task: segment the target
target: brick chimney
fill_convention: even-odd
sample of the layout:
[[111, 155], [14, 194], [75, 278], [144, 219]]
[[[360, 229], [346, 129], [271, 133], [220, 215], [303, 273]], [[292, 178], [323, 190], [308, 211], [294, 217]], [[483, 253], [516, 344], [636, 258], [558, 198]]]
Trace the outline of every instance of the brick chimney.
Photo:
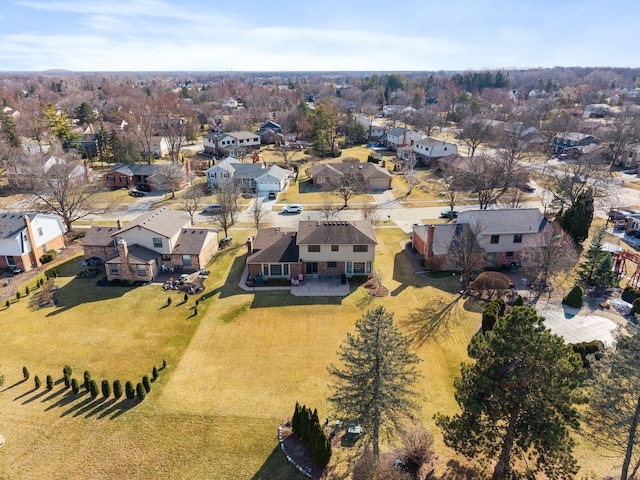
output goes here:
[[247, 236], [247, 242], [246, 242], [248, 254], [251, 255], [253, 252], [253, 237], [249, 236], [248, 238]]
[[41, 264], [35, 250], [36, 246], [35, 240], [29, 216], [26, 214], [23, 216], [26, 229], [27, 238], [29, 243], [30, 250], [29, 255], [31, 262], [31, 268], [38, 268]]
[[425, 246], [425, 250], [423, 254], [425, 258], [429, 258], [433, 257], [433, 246], [434, 234], [435, 226], [433, 225], [428, 225], [427, 228], [427, 237]]
[[122, 229], [122, 223], [120, 219], [118, 217], [117, 221], [117, 225], [118, 229]]

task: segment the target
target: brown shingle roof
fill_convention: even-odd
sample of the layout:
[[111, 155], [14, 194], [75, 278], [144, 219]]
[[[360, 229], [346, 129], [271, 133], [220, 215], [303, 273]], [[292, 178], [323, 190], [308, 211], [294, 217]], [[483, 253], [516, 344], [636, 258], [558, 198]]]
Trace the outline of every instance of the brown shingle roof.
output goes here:
[[169, 207], [164, 206], [156, 210], [142, 215], [133, 220], [126, 226], [113, 234], [114, 236], [125, 232], [137, 226], [139, 226], [166, 237], [171, 237], [181, 229], [190, 225], [190, 216], [185, 212], [170, 209]]
[[296, 241], [296, 232], [292, 230], [277, 228], [263, 228], [258, 231], [253, 243], [253, 252], [247, 259], [247, 263], [279, 263], [298, 262], [299, 258], [299, 250]]
[[85, 236], [82, 241], [82, 247], [98, 247], [115, 246], [114, 241], [113, 234], [119, 230], [118, 227], [93, 226], [87, 231]]
[[374, 245], [378, 243], [371, 223], [367, 221], [299, 221], [297, 245], [310, 244], [320, 245], [324, 244], [351, 244]]
[[213, 241], [217, 241], [217, 232], [211, 229], [193, 228], [186, 228], [181, 231], [175, 247], [172, 252], [172, 254], [188, 255], [199, 255], [206, 245], [207, 245]]

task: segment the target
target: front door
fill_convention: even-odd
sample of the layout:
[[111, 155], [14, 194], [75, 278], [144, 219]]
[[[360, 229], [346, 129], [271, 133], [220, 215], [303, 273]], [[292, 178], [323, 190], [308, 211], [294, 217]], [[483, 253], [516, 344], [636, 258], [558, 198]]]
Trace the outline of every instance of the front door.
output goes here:
[[306, 262], [306, 274], [308, 275], [313, 274], [317, 274], [318, 272], [318, 263], [316, 262]]

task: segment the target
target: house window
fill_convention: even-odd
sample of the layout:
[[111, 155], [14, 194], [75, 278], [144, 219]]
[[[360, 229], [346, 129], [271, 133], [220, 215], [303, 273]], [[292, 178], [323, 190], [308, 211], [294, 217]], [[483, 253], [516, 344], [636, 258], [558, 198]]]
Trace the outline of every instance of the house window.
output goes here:
[[113, 176], [107, 175], [106, 178], [107, 181], [110, 182], [115, 182], [115, 176]]
[[271, 276], [282, 276], [282, 266], [278, 264], [272, 264], [270, 267], [271, 272]]
[[167, 261], [171, 260], [171, 256], [169, 255], [162, 255], [162, 259], [163, 261]]
[[367, 262], [366, 267], [366, 273], [371, 273], [372, 269], [372, 265], [371, 262]]
[[331, 247], [331, 251], [334, 252], [338, 252], [339, 250], [339, 245], [332, 245]]
[[327, 262], [327, 268], [337, 268], [337, 262]]
[[7, 264], [10, 267], [15, 267], [16, 265], [14, 256], [6, 256]]
[[119, 273], [119, 265], [117, 264], [109, 264], [109, 270], [112, 275], [118, 275]]
[[153, 240], [153, 247], [156, 248], [162, 248], [163, 245], [162, 238], [154, 237]]
[[368, 245], [353, 245], [353, 252], [368, 252]]
[[513, 258], [514, 254], [514, 252], [506, 252], [506, 258]]
[[316, 179], [316, 183], [320, 184], [324, 184], [325, 182], [325, 178], [323, 177], [317, 177]]
[[137, 268], [137, 272], [138, 276], [146, 276], [147, 274], [147, 266], [145, 265], [138, 265]]
[[265, 264], [263, 266], [263, 274], [264, 276], [268, 276], [269, 274], [269, 265]]
[[126, 183], [127, 181], [127, 177], [125, 176], [120, 176], [120, 182], [122, 183]]
[[500, 236], [498, 235], [491, 235], [490, 242], [492, 244], [498, 244]]
[[37, 232], [39, 236], [43, 236], [43, 231], [41, 227], [38, 227]]
[[288, 276], [289, 274], [289, 264], [284, 264], [283, 267], [283, 274], [284, 276]]
[[522, 243], [522, 238], [523, 238], [522, 234], [515, 234], [514, 237], [513, 243]]
[[192, 260], [190, 255], [183, 255], [182, 258], [182, 263], [184, 267], [191, 267], [192, 265]]
[[346, 273], [351, 274], [352, 272], [352, 262], [347, 262], [346, 267]]
[[364, 274], [365, 272], [365, 262], [354, 262], [353, 265], [353, 272], [357, 274], [360, 273], [360, 274]]
[[320, 252], [320, 245], [308, 245], [308, 252], [311, 252], [316, 253]]

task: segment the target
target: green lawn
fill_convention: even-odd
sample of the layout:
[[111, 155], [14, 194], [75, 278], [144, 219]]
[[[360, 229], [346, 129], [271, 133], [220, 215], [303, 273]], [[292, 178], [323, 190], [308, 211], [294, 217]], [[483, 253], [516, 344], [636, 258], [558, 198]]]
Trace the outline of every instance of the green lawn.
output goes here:
[[[80, 474], [94, 478], [303, 479], [286, 461], [277, 446], [276, 426], [290, 415], [296, 401], [318, 408], [321, 417], [330, 415], [326, 401], [328, 378], [326, 367], [336, 360], [336, 351], [355, 321], [365, 310], [382, 304], [395, 314], [396, 322], [415, 339], [415, 350], [423, 360], [419, 386], [423, 423], [433, 428], [433, 413], [455, 411], [452, 383], [466, 354], [467, 343], [479, 326], [482, 304], [454, 294], [459, 278], [425, 279], [416, 276], [399, 243], [406, 236], [398, 229], [379, 229], [376, 270], [391, 293], [387, 298], [372, 298], [360, 287], [345, 298], [295, 298], [285, 291], [247, 293], [236, 285], [244, 267], [245, 249], [241, 246], [220, 251], [214, 259], [197, 316], [192, 316], [193, 297], [184, 305], [180, 294], [169, 294], [156, 285], [136, 288], [96, 287], [93, 280], [74, 280], [80, 259], [72, 259], [59, 267], [59, 306], [40, 310], [31, 303], [35, 293], [0, 311], [3, 346], [0, 355], [0, 369], [7, 379], [0, 393], [0, 432], [8, 441], [0, 453], [0, 479], [71, 478]], [[69, 396], [59, 383], [52, 392], [32, 390], [33, 380], [21, 384], [23, 364], [43, 380], [49, 373], [59, 380], [63, 366], [70, 363], [77, 378], [89, 369], [94, 377], [136, 381], [164, 359], [168, 362], [143, 404]], [[435, 432], [440, 462], [436, 479], [452, 478], [456, 470], [449, 460], [462, 461], [442, 445], [441, 436]], [[352, 450], [337, 450], [335, 458], [346, 459]], [[174, 302], [165, 308], [169, 295]]]

